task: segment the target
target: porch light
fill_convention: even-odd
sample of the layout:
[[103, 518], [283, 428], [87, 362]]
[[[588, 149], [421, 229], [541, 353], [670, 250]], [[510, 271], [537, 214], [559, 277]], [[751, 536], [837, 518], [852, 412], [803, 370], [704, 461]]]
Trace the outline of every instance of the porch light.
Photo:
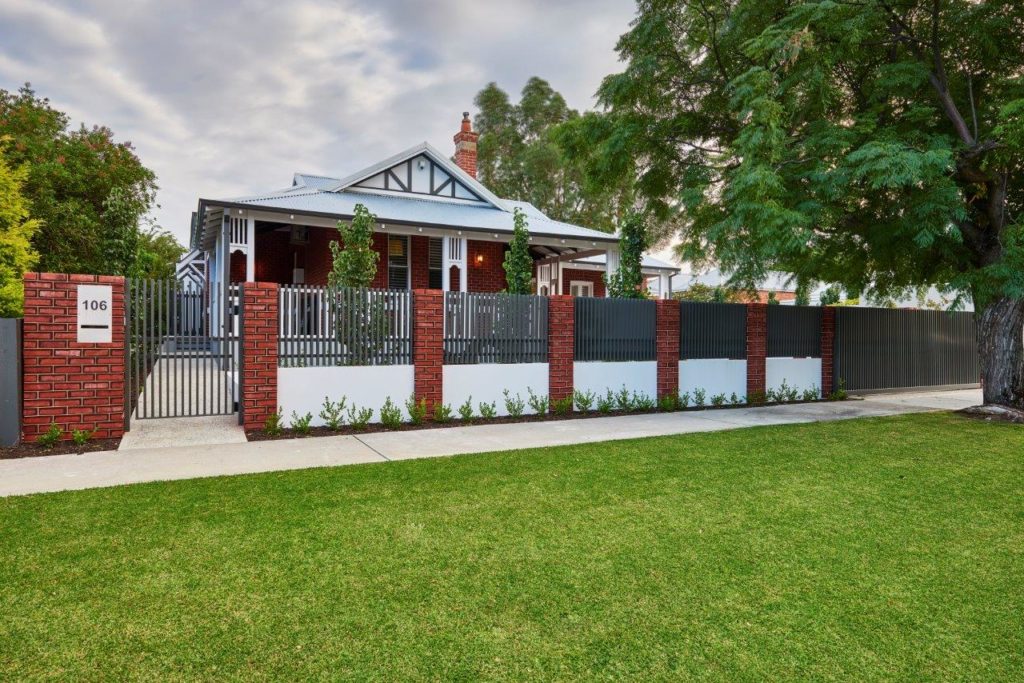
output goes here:
[[482, 254], [477, 254], [475, 258], [475, 261], [477, 265], [482, 265], [484, 261], [484, 255]]

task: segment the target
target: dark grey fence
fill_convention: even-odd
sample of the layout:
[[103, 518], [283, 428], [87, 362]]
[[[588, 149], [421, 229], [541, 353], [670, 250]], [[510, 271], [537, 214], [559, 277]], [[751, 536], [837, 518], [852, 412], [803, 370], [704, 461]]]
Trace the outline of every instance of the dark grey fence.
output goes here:
[[514, 363], [543, 363], [548, 361], [548, 310], [546, 297], [508, 294], [447, 292], [444, 296], [444, 363], [449, 364]]
[[412, 364], [412, 316], [411, 295], [407, 291], [342, 288], [337, 289], [302, 285], [280, 287], [279, 314], [279, 366], [286, 367], [361, 365], [389, 365]]
[[747, 308], [744, 304], [688, 302], [684, 300], [681, 304], [680, 319], [680, 359], [746, 359], [746, 318]]
[[953, 385], [972, 385], [980, 382], [980, 367], [976, 346], [976, 329], [973, 313], [895, 309], [840, 307], [836, 312], [834, 375], [838, 383], [841, 378], [849, 390], [868, 390]]
[[13, 446], [19, 442], [22, 405], [21, 393], [22, 389], [22, 319], [0, 318], [0, 446]]
[[767, 306], [767, 357], [793, 357], [800, 358], [821, 356], [821, 329], [822, 311], [821, 307], [771, 305]]
[[654, 301], [642, 300], [585, 297], [575, 299], [575, 361], [647, 361], [656, 359], [655, 337], [656, 331], [656, 305]]

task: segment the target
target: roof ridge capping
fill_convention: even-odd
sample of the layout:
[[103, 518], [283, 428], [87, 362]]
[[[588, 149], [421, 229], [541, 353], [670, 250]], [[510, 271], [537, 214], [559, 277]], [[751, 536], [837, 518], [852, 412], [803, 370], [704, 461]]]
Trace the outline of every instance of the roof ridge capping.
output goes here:
[[340, 192], [384, 170], [421, 154], [426, 154], [436, 163], [440, 165], [452, 176], [478, 194], [496, 208], [507, 213], [512, 213], [511, 209], [505, 201], [497, 196], [429, 143], [425, 141], [363, 169], [340, 180], [336, 187], [332, 187], [329, 191], [334, 192]]

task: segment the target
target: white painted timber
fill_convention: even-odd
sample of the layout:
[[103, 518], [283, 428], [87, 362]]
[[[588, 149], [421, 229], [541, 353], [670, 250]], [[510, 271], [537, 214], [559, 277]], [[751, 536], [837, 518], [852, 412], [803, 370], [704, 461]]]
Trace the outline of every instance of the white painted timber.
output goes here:
[[657, 398], [657, 361], [629, 361], [625, 362], [574, 362], [574, 387], [583, 392], [591, 391], [599, 395], [604, 395], [607, 390], [618, 391], [624, 386], [632, 392]]
[[[471, 396], [474, 413], [478, 415], [480, 402], [495, 403], [499, 415], [507, 415], [503, 393], [506, 388], [513, 397], [517, 394], [526, 402], [530, 388], [537, 396], [547, 396], [549, 391], [549, 372], [547, 363], [529, 363], [525, 364], [498, 364], [444, 365], [443, 370], [443, 400], [455, 410]], [[527, 403], [525, 410], [528, 414], [534, 412]]]
[[777, 390], [782, 384], [784, 380], [789, 387], [794, 387], [801, 392], [809, 388], [821, 389], [821, 358], [794, 358], [768, 357], [766, 361], [766, 389], [771, 390]]
[[381, 408], [389, 397], [400, 408], [405, 416], [405, 401], [412, 395], [414, 388], [414, 365], [397, 365], [393, 366], [367, 366], [278, 368], [278, 400], [283, 412], [286, 423], [290, 423], [292, 410], [301, 416], [308, 412], [314, 415], [312, 426], [322, 426], [323, 422], [319, 415], [325, 396], [334, 402], [345, 396], [347, 405], [373, 409], [372, 422], [379, 422]]
[[741, 398], [745, 398], [747, 390], [747, 361], [728, 359], [691, 359], [679, 361], [679, 375], [680, 395], [688, 392], [692, 398], [696, 389], [704, 389], [708, 400], [713, 396], [723, 394], [728, 398], [734, 393]]

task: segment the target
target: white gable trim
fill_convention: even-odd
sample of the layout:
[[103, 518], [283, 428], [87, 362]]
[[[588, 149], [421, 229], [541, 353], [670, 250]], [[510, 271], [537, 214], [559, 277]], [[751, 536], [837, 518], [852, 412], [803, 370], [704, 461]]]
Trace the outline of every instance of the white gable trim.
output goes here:
[[[451, 160], [430, 145], [424, 142], [400, 153], [364, 169], [341, 180], [331, 191], [338, 192], [343, 191], [386, 172], [393, 167], [411, 160], [420, 155], [426, 156], [456, 181], [485, 202], [505, 212], [512, 212], [505, 202], [492, 193], [478, 181], [467, 174]], [[464, 196], [457, 195], [458, 198], [475, 201]]]

